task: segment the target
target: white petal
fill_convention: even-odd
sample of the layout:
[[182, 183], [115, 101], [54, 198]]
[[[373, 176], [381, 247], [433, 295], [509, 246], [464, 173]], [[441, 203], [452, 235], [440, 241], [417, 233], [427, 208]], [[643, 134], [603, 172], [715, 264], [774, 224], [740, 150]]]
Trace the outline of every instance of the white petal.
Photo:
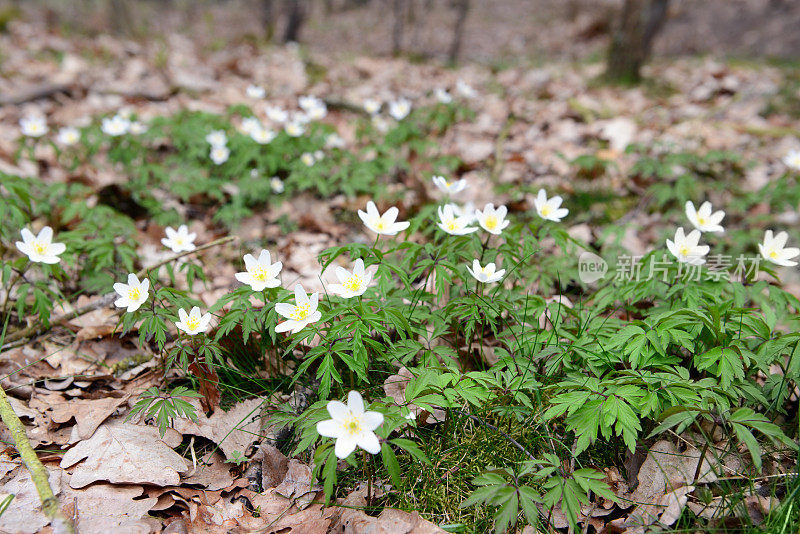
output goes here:
[[382, 413], [373, 411], [367, 411], [362, 415], [361, 420], [364, 427], [370, 430], [374, 430], [382, 424], [384, 420], [384, 416]]
[[347, 405], [337, 400], [333, 400], [328, 403], [326, 408], [328, 412], [334, 420], [339, 421], [343, 421], [351, 416], [351, 412]]
[[376, 435], [372, 432], [363, 432], [357, 436], [357, 445], [366, 451], [371, 454], [378, 454], [380, 451], [380, 444], [378, 439]]
[[294, 311], [296, 306], [286, 303], [275, 303], [275, 312], [284, 317], [289, 318]]
[[32, 232], [27, 228], [23, 228], [21, 231], [21, 235], [24, 243], [30, 243], [36, 239]]
[[301, 284], [296, 284], [294, 292], [295, 292], [295, 301], [298, 306], [302, 306], [308, 303], [309, 299], [307, 294], [303, 288]]
[[348, 457], [355, 449], [357, 444], [354, 438], [343, 436], [338, 438], [337, 438], [335, 446], [335, 454], [339, 459], [343, 459]]
[[333, 438], [337, 438], [345, 433], [341, 423], [332, 419], [319, 421], [316, 426], [317, 431], [321, 436]]
[[40, 232], [37, 238], [39, 241], [43, 241], [49, 244], [52, 242], [53, 235], [53, 231], [51, 227], [45, 225]]
[[352, 389], [348, 394], [348, 407], [351, 413], [355, 415], [360, 415], [364, 413], [364, 404], [363, 399], [360, 393]]

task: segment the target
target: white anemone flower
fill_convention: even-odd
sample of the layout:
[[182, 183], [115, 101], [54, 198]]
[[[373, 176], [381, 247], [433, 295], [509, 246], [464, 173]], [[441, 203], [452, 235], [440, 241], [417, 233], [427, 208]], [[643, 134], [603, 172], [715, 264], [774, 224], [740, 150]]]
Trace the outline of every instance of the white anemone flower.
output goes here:
[[398, 121], [402, 120], [408, 116], [411, 110], [411, 102], [403, 97], [399, 99], [389, 103], [389, 113], [394, 119]]
[[397, 223], [396, 219], [399, 212], [398, 207], [390, 207], [382, 216], [378, 211], [376, 205], [372, 200], [367, 203], [367, 211], [358, 210], [358, 215], [367, 227], [375, 233], [383, 235], [395, 235], [401, 231], [407, 229], [410, 223], [406, 221]]
[[282, 268], [282, 262], [278, 261], [272, 264], [270, 253], [266, 250], [262, 250], [257, 259], [252, 254], [247, 254], [243, 257], [245, 265], [246, 271], [236, 273], [235, 278], [240, 282], [250, 286], [253, 291], [262, 291], [267, 288], [279, 287], [280, 283], [278, 276]]
[[263, 145], [269, 143], [276, 137], [276, 133], [268, 128], [260, 127], [250, 133], [250, 137], [259, 144]]
[[456, 89], [459, 94], [464, 97], [469, 99], [477, 97], [477, 91], [463, 80], [459, 79], [456, 83]]
[[368, 287], [372, 279], [372, 272], [366, 272], [363, 260], [359, 258], [354, 263], [353, 271], [351, 272], [340, 266], [336, 268], [335, 273], [341, 284], [331, 284], [329, 287], [330, 291], [338, 295], [343, 298], [348, 299], [362, 295]]
[[225, 146], [228, 140], [225, 130], [214, 130], [206, 135], [205, 140], [213, 147]]
[[218, 146], [212, 146], [210, 150], [210, 158], [216, 165], [220, 165], [226, 162], [229, 158], [230, 154], [230, 150], [224, 145]]
[[253, 84], [246, 87], [246, 94], [248, 98], [255, 99], [263, 99], [266, 93], [264, 88], [257, 85]]
[[442, 176], [433, 176], [432, 180], [435, 186], [441, 191], [450, 194], [456, 194], [464, 190], [468, 185], [465, 179], [461, 179], [453, 181], [449, 181]]
[[345, 139], [336, 133], [330, 133], [326, 138], [325, 143], [325, 147], [331, 149], [343, 149], [346, 145]]
[[479, 259], [475, 259], [471, 269], [468, 265], [467, 269], [474, 278], [480, 282], [485, 283], [493, 283], [501, 281], [506, 271], [503, 269], [497, 271], [495, 263], [488, 263], [485, 267], [481, 267]]
[[57, 138], [57, 142], [62, 145], [67, 146], [72, 146], [78, 143], [80, 140], [81, 135], [79, 130], [73, 127], [64, 127], [59, 130]]
[[476, 211], [473, 202], [468, 202], [463, 206], [453, 203], [445, 204], [451, 207], [454, 215], [459, 218], [462, 217], [466, 218], [470, 223], [474, 222], [476, 218], [475, 213]]
[[120, 297], [114, 303], [115, 307], [126, 308], [128, 313], [135, 312], [148, 299], [150, 282], [146, 277], [140, 282], [136, 274], [130, 273], [127, 278], [127, 284], [118, 282], [113, 285], [113, 289]]
[[796, 171], [800, 171], [800, 150], [792, 150], [782, 159], [783, 163], [788, 167]]
[[139, 121], [131, 122], [129, 129], [130, 133], [134, 135], [141, 135], [147, 132], [147, 126], [143, 123]]
[[288, 319], [280, 323], [275, 327], [275, 332], [279, 333], [289, 331], [292, 333], [297, 333], [309, 324], [321, 320], [321, 314], [318, 310], [319, 294], [316, 292], [309, 296], [300, 283], [295, 286], [295, 305], [284, 303], [279, 303], [275, 304], [275, 311], [280, 315]]
[[285, 125], [285, 133], [291, 137], [297, 137], [302, 136], [305, 132], [305, 127], [303, 123], [294, 120], [289, 122]]
[[314, 154], [308, 152], [304, 153], [300, 156], [300, 161], [305, 165], [309, 167], [313, 166], [316, 161]]
[[540, 189], [534, 201], [534, 205], [538, 215], [545, 220], [550, 220], [555, 222], [559, 222], [569, 213], [568, 209], [560, 207], [563, 201], [562, 197], [556, 196], [548, 199], [544, 189]]
[[389, 130], [390, 124], [388, 120], [383, 117], [376, 115], [372, 116], [372, 123], [374, 127], [378, 132], [385, 133]]
[[379, 100], [371, 99], [365, 99], [362, 104], [364, 109], [368, 114], [373, 115], [377, 115], [380, 111], [382, 104]]
[[442, 88], [438, 88], [434, 90], [434, 95], [438, 102], [444, 104], [448, 104], [452, 102], [452, 97], [450, 93], [446, 89]]
[[129, 132], [131, 124], [130, 120], [119, 114], [117, 114], [110, 118], [107, 117], [102, 119], [101, 128], [102, 132], [109, 136], [116, 137], [123, 135]]
[[317, 422], [316, 430], [322, 436], [336, 439], [334, 451], [337, 458], [342, 459], [346, 458], [359, 447], [371, 454], [378, 454], [380, 450], [380, 443], [374, 431], [383, 423], [384, 417], [382, 413], [371, 411], [365, 411], [363, 397], [356, 391], [349, 391], [347, 404], [334, 400], [327, 403], [327, 410], [332, 419]]
[[707, 201], [700, 205], [699, 209], [696, 209], [692, 201], [687, 201], [685, 207], [686, 216], [692, 225], [701, 232], [724, 232], [724, 228], [719, 224], [725, 216], [724, 211], [720, 210], [712, 213], [712, 207], [711, 203]]
[[63, 253], [66, 249], [66, 245], [62, 243], [52, 242], [53, 236], [53, 231], [51, 227], [45, 225], [36, 237], [28, 228], [21, 229], [21, 234], [23, 241], [17, 241], [16, 246], [21, 252], [27, 255], [30, 261], [51, 264], [55, 264], [60, 262], [59, 255]]
[[323, 100], [313, 96], [299, 97], [299, 104], [310, 120], [322, 120], [327, 114], [327, 107]]
[[288, 120], [288, 112], [280, 107], [270, 106], [265, 106], [265, 113], [268, 119], [274, 123], [282, 124]]
[[211, 313], [201, 314], [199, 307], [194, 306], [187, 315], [186, 311], [182, 308], [178, 310], [179, 321], [175, 322], [176, 327], [187, 334], [192, 336], [197, 334], [206, 332], [209, 328], [212, 317]]
[[476, 219], [481, 227], [488, 232], [495, 235], [499, 235], [510, 223], [506, 218], [507, 210], [506, 206], [502, 205], [496, 208], [492, 203], [485, 204], [484, 211], [476, 210], [475, 213]]
[[45, 118], [40, 116], [31, 116], [22, 118], [19, 122], [19, 124], [22, 134], [29, 137], [40, 137], [46, 134], [49, 131]]
[[194, 240], [196, 239], [196, 232], [189, 233], [187, 225], [180, 225], [177, 231], [171, 227], [166, 227], [165, 232], [167, 237], [161, 239], [162, 244], [176, 253], [195, 250]]
[[668, 249], [676, 258], [680, 262], [692, 265], [702, 265], [706, 261], [704, 257], [708, 254], [710, 247], [706, 245], [698, 245], [702, 233], [698, 230], [693, 230], [686, 236], [683, 228], [679, 227], [675, 233], [674, 241], [667, 239], [667, 245]]
[[273, 192], [278, 194], [284, 192], [285, 188], [283, 181], [279, 177], [275, 176], [270, 179], [270, 186]]
[[438, 225], [442, 230], [451, 235], [464, 235], [475, 232], [478, 228], [469, 226], [473, 219], [465, 216], [458, 217], [454, 212], [452, 205], [448, 204], [438, 208], [439, 221]]
[[311, 119], [307, 113], [299, 111], [292, 114], [291, 122], [294, 122], [305, 125], [309, 123]]
[[783, 231], [773, 235], [773, 230], [767, 230], [765, 234], [763, 242], [758, 245], [761, 255], [767, 260], [778, 265], [789, 267], [796, 266], [799, 262], [791, 260], [800, 254], [800, 248], [792, 247], [787, 248], [786, 245], [788, 238], [787, 232]]
[[242, 119], [239, 130], [246, 135], [251, 135], [255, 131], [263, 127], [262, 126], [261, 121], [256, 117], [246, 117]]

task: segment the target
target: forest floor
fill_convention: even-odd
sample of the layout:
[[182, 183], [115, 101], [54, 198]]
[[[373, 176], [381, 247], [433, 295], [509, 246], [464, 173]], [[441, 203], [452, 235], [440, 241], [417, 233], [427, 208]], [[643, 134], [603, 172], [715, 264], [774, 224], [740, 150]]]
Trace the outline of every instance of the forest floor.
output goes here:
[[[366, 99], [390, 100], [403, 96], [418, 105], [433, 102], [433, 88], [453, 88], [462, 79], [479, 93], [470, 103], [475, 118], [455, 123], [438, 141], [440, 154], [459, 158], [455, 173], [470, 185], [461, 200], [481, 206], [488, 202], [508, 205], [512, 214], [533, 210], [534, 191], [540, 187], [583, 197], [610, 197], [605, 210], [567, 223], [566, 232], [588, 244], [607, 239], [597, 220], [621, 220], [620, 245], [634, 256], [662, 246], [663, 220], [654, 210], [649, 184], [635, 167], [640, 153], [625, 150], [631, 145], [658, 146], [671, 153], [734, 153], [739, 159], [735, 188], [755, 194], [785, 174], [784, 155], [800, 148], [800, 78], [796, 70], [763, 62], [695, 57], [654, 61], [645, 71], [646, 83], [634, 88], [609, 87], [597, 82], [604, 66], [591, 60], [517, 61], [506, 66], [470, 63], [454, 68], [430, 61], [319, 51], [328, 44], [315, 22], [307, 30], [312, 47], [238, 44], [212, 49], [179, 34], [146, 43], [104, 35], [94, 38], [58, 34], [37, 23], [14, 21], [0, 37], [0, 173], [37, 177], [46, 184], [81, 183], [98, 192], [122, 189], [130, 178], [113, 165], [62, 166], [52, 146], [38, 145], [33, 159], [18, 158], [20, 118], [41, 113], [51, 126], [86, 125], [95, 117], [127, 110], [145, 122], [185, 110], [219, 113], [248, 100], [244, 92], [251, 83], [266, 87], [268, 103], [294, 109], [299, 95], [323, 97], [332, 111], [325, 120], [351, 145], [357, 139], [353, 120]], [[132, 336], [115, 336], [116, 312], [101, 307], [0, 354], [1, 383], [51, 474], [51, 482], [67, 510], [77, 502], [83, 532], [216, 532], [228, 530], [271, 532], [438, 532], [451, 518], [396, 511], [388, 508], [378, 519], [346, 506], [364, 503], [364, 491], [356, 489], [337, 506], [308, 505], [322, 489], [313, 485], [308, 464], [252, 446], [276, 438], [257, 421], [240, 424], [263, 401], [251, 399], [192, 423], [176, 424], [161, 442], [154, 427], [139, 425], [139, 434], [114, 426], [126, 416], [142, 391], [161, 382], [155, 360], [141, 361]], [[201, 255], [207, 282], [194, 288], [193, 296], [208, 306], [238, 285], [233, 276], [248, 244], [261, 243], [281, 257], [286, 288], [298, 281], [308, 290], [321, 291], [331, 272], [323, 272], [317, 256], [324, 249], [365, 240], [358, 219], [340, 214], [363, 207], [369, 197], [337, 193], [327, 197], [304, 192], [242, 218], [230, 232], [214, 220], [215, 211], [168, 195], [165, 199], [190, 225], [199, 245], [232, 234], [239, 243], [209, 249]], [[9, 448], [0, 454], [0, 492], [18, 495], [0, 519], [0, 531], [50, 532], [24, 468]], [[412, 168], [389, 178], [403, 218], [437, 195], [423, 168]], [[138, 263], [147, 267], [169, 256], [160, 247], [163, 227], [143, 217], [135, 219]], [[100, 446], [107, 447], [105, 456], [90, 458], [96, 464], [59, 467], [64, 449], [83, 447], [85, 454]], [[221, 446], [221, 452], [208, 453], [204, 468], [195, 456], [194, 439]], [[782, 270], [783, 288], [800, 297], [800, 272]], [[796, 209], [771, 214], [783, 227], [799, 228]], [[121, 462], [133, 462], [137, 471], [129, 478], [115, 476]], [[283, 390], [266, 404], [295, 403], [295, 395]], [[100, 294], [85, 294], [72, 304], [75, 308], [100, 299]], [[770, 211], [768, 202], [751, 208], [754, 216]], [[682, 39], [676, 29], [665, 32], [665, 42]], [[92, 485], [73, 483], [91, 471]], [[248, 458], [227, 464], [235, 450]], [[166, 451], [174, 447], [182, 452], [177, 462]], [[3, 444], [12, 441], [3, 428], [0, 433]], [[128, 439], [139, 452], [125, 452]], [[87, 202], [106, 202], [92, 194]], [[3, 242], [4, 255], [14, 245]]]

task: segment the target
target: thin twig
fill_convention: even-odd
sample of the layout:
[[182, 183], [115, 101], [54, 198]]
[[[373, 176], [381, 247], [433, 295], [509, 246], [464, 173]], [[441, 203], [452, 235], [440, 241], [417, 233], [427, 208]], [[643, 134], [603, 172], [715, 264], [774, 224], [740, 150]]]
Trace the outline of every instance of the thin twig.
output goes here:
[[[8, 335], [1, 349], [13, 348], [15, 342], [31, 338], [48, 330], [54, 326], [63, 325], [68, 321], [95, 310], [109, 306], [117, 297], [116, 293], [112, 292], [104, 295], [99, 299], [91, 303], [59, 316], [52, 320], [49, 326], [45, 326], [41, 324], [35, 324], [23, 329], [12, 332]], [[215, 240], [200, 246], [191, 251], [186, 251], [166, 259], [153, 266], [142, 269], [136, 273], [137, 277], [141, 278], [151, 271], [185, 256], [191, 255], [202, 251], [234, 240], [236, 236], [226, 236], [226, 237]]]
[[42, 510], [51, 521], [55, 532], [70, 534], [75, 534], [77, 531], [73, 522], [64, 516], [58, 499], [54, 494], [49, 484], [49, 473], [39, 459], [29, 441], [24, 427], [19, 418], [14, 411], [3, 388], [0, 386], [0, 414], [4, 423], [10, 431], [13, 437], [16, 449], [30, 474], [31, 479], [35, 487], [42, 505]]

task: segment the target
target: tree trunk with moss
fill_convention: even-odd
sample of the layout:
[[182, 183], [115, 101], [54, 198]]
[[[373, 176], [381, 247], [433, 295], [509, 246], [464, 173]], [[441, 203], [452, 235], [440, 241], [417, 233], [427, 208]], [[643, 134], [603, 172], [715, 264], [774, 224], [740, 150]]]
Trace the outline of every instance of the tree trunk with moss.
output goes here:
[[669, 0], [625, 0], [618, 23], [612, 34], [607, 63], [606, 78], [610, 81], [620, 83], [638, 83], [641, 79], [641, 69], [650, 56], [654, 39], [666, 21]]

